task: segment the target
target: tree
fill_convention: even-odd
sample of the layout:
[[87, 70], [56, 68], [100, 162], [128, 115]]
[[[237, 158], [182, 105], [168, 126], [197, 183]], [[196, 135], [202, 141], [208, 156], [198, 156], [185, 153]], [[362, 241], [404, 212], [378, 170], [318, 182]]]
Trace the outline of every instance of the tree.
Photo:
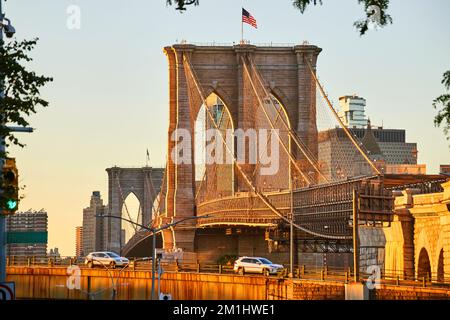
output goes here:
[[435, 117], [434, 122], [435, 126], [440, 127], [442, 124], [444, 132], [447, 136], [447, 140], [450, 140], [450, 134], [449, 136], [450, 130], [450, 70], [444, 73], [442, 83], [446, 89], [448, 93], [443, 94], [435, 99], [433, 102], [433, 106], [435, 109], [439, 109], [438, 113]]
[[199, 0], [167, 0], [166, 3], [166, 4], [171, 6], [173, 2], [174, 3], [175, 3], [179, 6], [175, 9], [178, 10], [182, 11], [186, 10], [185, 6], [188, 5], [193, 5], [191, 4], [197, 5], [199, 4]]
[[[365, 5], [366, 18], [355, 22], [354, 25], [359, 31], [361, 35], [365, 34], [368, 30], [371, 25], [378, 27], [383, 27], [393, 22], [390, 15], [386, 13], [389, 5], [389, 0], [358, 0], [358, 3]], [[308, 6], [312, 4], [313, 5], [322, 4], [322, 0], [293, 0], [293, 5], [303, 14]], [[195, 5], [199, 5], [199, 0], [166, 0], [166, 4], [172, 6], [175, 2], [177, 5], [176, 10], [182, 11], [186, 10], [185, 6], [194, 4]]]
[[[389, 0], [357, 0], [359, 4], [363, 4], [365, 9], [366, 17], [367, 18], [354, 22], [354, 25], [362, 37], [371, 27], [380, 28], [387, 26], [388, 24], [392, 24], [392, 17], [387, 12], [389, 5]], [[447, 135], [447, 139], [450, 140], [450, 94], [448, 93], [440, 96], [433, 101], [433, 107], [437, 109], [441, 108], [436, 116], [434, 120], [435, 125], [439, 126], [443, 125], [445, 134]], [[293, 4], [295, 8], [299, 9], [302, 14], [306, 11], [307, 7], [313, 5], [322, 5], [323, 1], [321, 0], [293, 0]], [[177, 10], [186, 10], [185, 5], [199, 4], [199, 0], [167, 0], [167, 5], [172, 5], [172, 1], [178, 4]], [[450, 91], [450, 70], [444, 73], [444, 78], [442, 82], [448, 91]]]
[[[3, 97], [0, 97], [0, 135], [4, 137], [7, 147], [9, 142], [22, 147], [24, 146], [5, 125], [12, 124], [25, 127], [29, 125], [27, 117], [35, 113], [38, 106], [46, 107], [50, 104], [40, 97], [40, 88], [49, 82], [54, 80], [49, 77], [38, 75], [33, 71], [30, 71], [23, 65], [33, 60], [27, 55], [35, 46], [38, 40], [37, 38], [32, 40], [26, 40], [19, 42], [15, 40], [7, 43], [3, 42], [0, 43], [0, 78], [3, 82], [0, 81], [0, 92], [3, 92]], [[0, 156], [5, 157], [6, 153]]]
[[[360, 35], [364, 35], [369, 29], [372, 26], [376, 28], [385, 26], [392, 23], [392, 18], [387, 12], [389, 4], [389, 0], [358, 0], [358, 3], [363, 4], [365, 8], [366, 18], [355, 22], [354, 25], [357, 29], [359, 31]], [[303, 14], [309, 5], [322, 5], [322, 0], [294, 0], [293, 5]]]

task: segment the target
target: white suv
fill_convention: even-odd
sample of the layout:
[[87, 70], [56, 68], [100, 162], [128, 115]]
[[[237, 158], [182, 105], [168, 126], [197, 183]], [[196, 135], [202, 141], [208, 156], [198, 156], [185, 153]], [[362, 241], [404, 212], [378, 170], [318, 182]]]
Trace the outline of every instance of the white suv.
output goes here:
[[281, 265], [272, 263], [271, 261], [265, 258], [259, 257], [241, 257], [235, 261], [234, 266], [234, 272], [238, 273], [242, 275], [246, 273], [260, 273], [266, 275], [264, 276], [268, 276], [271, 274], [277, 274], [285, 268]]
[[88, 254], [85, 259], [85, 264], [90, 268], [94, 267], [96, 265], [100, 265], [109, 267], [114, 268], [117, 266], [125, 266], [129, 264], [129, 260], [127, 258], [121, 257], [115, 253], [114, 252], [110, 252], [104, 251], [106, 252], [93, 252]]

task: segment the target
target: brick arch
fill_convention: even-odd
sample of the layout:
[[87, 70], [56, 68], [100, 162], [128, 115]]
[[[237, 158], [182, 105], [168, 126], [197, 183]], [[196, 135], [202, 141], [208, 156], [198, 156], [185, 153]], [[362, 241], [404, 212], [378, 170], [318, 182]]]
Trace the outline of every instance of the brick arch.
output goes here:
[[[219, 88], [208, 87], [206, 91], [205, 100], [212, 95], [217, 96], [222, 102], [224, 106], [225, 112], [230, 121], [231, 130], [235, 130], [236, 126], [236, 120], [233, 116], [233, 114], [229, 107], [227, 101], [231, 101], [229, 97], [224, 90], [222, 90]], [[234, 192], [234, 181], [236, 181], [236, 173], [233, 166], [228, 166], [226, 177], [230, 178], [230, 182], [226, 190], [228, 194], [226, 195], [232, 195]], [[193, 129], [194, 132], [192, 142], [193, 147], [194, 161], [196, 160], [197, 141], [196, 140], [195, 128], [196, 124], [194, 122]], [[214, 190], [217, 186], [213, 183], [218, 180], [214, 178], [212, 179], [208, 178], [206, 183], [204, 187], [212, 187]], [[226, 147], [222, 144], [223, 150], [223, 156], [226, 160], [229, 156], [229, 152]], [[202, 108], [203, 107], [207, 108], [203, 102], [201, 106], [202, 107], [198, 108], [198, 113], [193, 116], [196, 122], [198, 119], [199, 113]], [[193, 166], [193, 174], [195, 180], [196, 174], [197, 166]], [[235, 155], [234, 146], [233, 145], [230, 149], [234, 158]], [[205, 169], [210, 173], [208, 168], [209, 166], [205, 164]], [[209, 117], [207, 114], [205, 121], [209, 122]], [[197, 194], [197, 186], [195, 186], [195, 194]], [[223, 94], [227, 97], [223, 98], [222, 94]], [[232, 140], [232, 144], [234, 145], [234, 139]], [[226, 136], [223, 137], [226, 139]], [[222, 143], [222, 141], [218, 142]]]
[[428, 278], [432, 276], [432, 271], [430, 257], [426, 248], [422, 247], [419, 253], [418, 261], [417, 266], [417, 275], [418, 279], [422, 279], [422, 278], [426, 277], [427, 281], [430, 279]]
[[284, 93], [282, 89], [278, 87], [273, 87], [275, 88], [272, 88], [270, 93], [278, 100], [282, 107], [287, 117], [288, 124], [291, 129], [294, 128], [295, 118], [294, 120], [295, 114], [292, 113], [294, 112], [289, 112], [291, 109], [291, 103], [289, 100], [288, 96]]
[[236, 106], [231, 102], [233, 101], [231, 97], [225, 89], [219, 85], [215, 86], [216, 87], [208, 86], [206, 89], [205, 98], [210, 96], [210, 95], [214, 93], [215, 94], [220, 98], [226, 107], [229, 113], [233, 127], [234, 128], [236, 128], [237, 124], [237, 110]]
[[[118, 217], [122, 217], [122, 210], [125, 200], [132, 192], [140, 202], [142, 215], [140, 223], [145, 225], [149, 224], [152, 218], [152, 209], [154, 200], [160, 191], [163, 174], [163, 169], [159, 169], [150, 167], [136, 168], [129, 168], [114, 167], [106, 169], [108, 176], [108, 210], [109, 214]], [[120, 252], [121, 248], [121, 232], [122, 220], [115, 218], [108, 218], [106, 222], [107, 223], [106, 232], [106, 249], [111, 251]]]
[[435, 270], [436, 269], [435, 264], [435, 260], [433, 255], [434, 249], [435, 249], [430, 240], [428, 234], [426, 230], [422, 230], [419, 235], [417, 239], [417, 241], [415, 241], [415, 263], [416, 275], [418, 275], [418, 270], [420, 254], [422, 249], [425, 249], [428, 255], [428, 256], [430, 263], [431, 270]]
[[[129, 208], [125, 208], [126, 203], [128, 198], [134, 196], [137, 200], [139, 203], [139, 205], [142, 212], [143, 200], [142, 197], [143, 195], [134, 191], [135, 190], [128, 190], [126, 191], [128, 192], [123, 194], [123, 199], [122, 203], [121, 212], [122, 217], [128, 219], [128, 217], [127, 213], [124, 213], [124, 208], [125, 210], [125, 212], [130, 210]], [[143, 218], [142, 213], [141, 214], [138, 221], [133, 221], [143, 225]], [[130, 215], [134, 214], [132, 213], [134, 212], [129, 212]]]
[[[268, 191], [284, 190], [289, 188], [289, 182], [291, 178], [291, 173], [292, 171], [290, 159], [283, 147], [279, 143], [278, 152], [279, 156], [277, 157], [278, 167], [278, 172], [273, 175], [263, 175], [259, 174], [261, 167], [257, 168], [257, 173], [254, 178], [255, 184], [262, 187], [263, 190]], [[290, 129], [292, 128], [292, 124], [289, 113], [284, 101], [288, 101], [286, 97], [282, 100], [279, 95], [275, 94], [271, 90], [269, 94], [272, 100], [275, 99], [279, 105], [279, 113]], [[286, 147], [292, 152], [294, 145], [287, 130], [285, 130], [285, 126], [280, 119], [277, 123], [273, 122], [274, 127], [279, 130], [280, 137]], [[266, 117], [261, 110], [260, 118], [255, 120], [255, 129], [271, 129], [272, 125], [268, 122]], [[274, 155], [274, 150], [267, 148], [266, 154]], [[269, 107], [265, 110], [269, 110], [273, 111], [272, 107]], [[281, 94], [281, 89], [277, 91]], [[258, 125], [263, 125], [263, 127], [259, 127]], [[277, 137], [273, 140], [277, 141]], [[258, 111], [260, 107], [258, 104]]]

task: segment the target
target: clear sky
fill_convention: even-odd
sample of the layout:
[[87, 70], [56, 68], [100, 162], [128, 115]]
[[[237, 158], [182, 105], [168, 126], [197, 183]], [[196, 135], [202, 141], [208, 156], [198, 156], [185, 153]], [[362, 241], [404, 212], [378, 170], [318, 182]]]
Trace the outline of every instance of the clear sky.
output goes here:
[[[363, 8], [354, 0], [337, 1], [325, 0], [323, 6], [309, 7], [304, 15], [293, 7], [290, 0], [267, 1], [258, 0], [238, 1], [200, 0], [200, 7], [191, 7], [183, 14], [165, 5], [165, 0], [70, 0], [9, 0], [5, 5], [6, 13], [16, 27], [18, 39], [39, 37], [40, 41], [33, 55], [32, 68], [55, 79], [42, 93], [51, 105], [30, 119], [36, 133], [20, 135], [27, 145], [26, 149], [10, 148], [11, 156], [16, 156], [26, 197], [20, 204], [21, 210], [45, 208], [49, 214], [49, 248], [59, 247], [63, 255], [73, 255], [75, 250], [75, 226], [82, 224], [82, 209], [88, 205], [92, 190], [99, 190], [107, 203], [107, 177], [105, 168], [115, 165], [145, 165], [146, 149], [150, 149], [151, 165], [164, 166], [168, 113], [168, 79], [167, 64], [162, 48], [178, 41], [232, 43], [240, 40], [242, 5], [258, 20], [258, 30], [245, 26], [245, 37], [253, 43], [300, 43], [306, 40], [323, 48], [318, 64], [320, 77], [334, 101], [341, 95], [356, 93], [367, 99], [367, 113], [375, 125], [383, 123], [385, 128], [402, 128], [407, 130], [407, 141], [418, 143], [419, 162], [427, 164], [429, 173], [436, 173], [440, 163], [450, 163], [450, 150], [441, 129], [434, 128], [432, 100], [444, 91], [441, 81], [443, 72], [450, 69], [450, 22], [448, 15], [450, 4], [448, 0], [414, 0], [392, 1], [389, 11], [394, 20], [394, 24], [360, 38], [352, 23], [364, 16]], [[68, 15], [66, 11], [69, 5], [78, 5], [81, 10], [81, 30], [69, 30], [66, 25]]]

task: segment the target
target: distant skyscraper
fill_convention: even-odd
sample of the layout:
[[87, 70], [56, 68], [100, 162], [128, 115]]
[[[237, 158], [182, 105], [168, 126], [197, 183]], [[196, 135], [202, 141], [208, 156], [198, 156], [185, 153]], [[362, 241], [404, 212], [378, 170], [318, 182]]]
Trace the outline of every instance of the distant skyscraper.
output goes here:
[[84, 209], [83, 212], [82, 240], [83, 254], [87, 254], [94, 251], [100, 251], [104, 250], [105, 246], [104, 237], [104, 223], [103, 218], [97, 218], [96, 215], [104, 215], [106, 211], [106, 206], [104, 205], [99, 191], [94, 191], [92, 194], [89, 207]]
[[48, 257], [53, 258], [59, 258], [61, 257], [59, 251], [60, 250], [56, 247], [54, 248], [49, 250], [48, 255]]
[[77, 226], [76, 229], [76, 257], [80, 257], [84, 256], [83, 243], [83, 227], [81, 226]]
[[339, 116], [345, 125], [350, 128], [364, 128], [367, 124], [367, 120], [365, 116], [365, 112], [366, 100], [363, 98], [354, 95], [352, 96], [343, 96], [339, 98], [339, 102], [340, 108]]
[[48, 217], [47, 212], [43, 210], [35, 211], [18, 212], [15, 214], [7, 217], [6, 227], [8, 244], [7, 245], [7, 255], [12, 256], [47, 257], [48, 227]]
[[[369, 155], [381, 172], [387, 173], [404, 174], [426, 174], [426, 165], [417, 165], [417, 158], [418, 152], [416, 143], [406, 143], [406, 130], [398, 129], [385, 129], [382, 127], [373, 127], [370, 121], [365, 116], [365, 110], [366, 100], [360, 97], [354, 96], [345, 96], [340, 98], [341, 112], [340, 110], [339, 115], [344, 124], [349, 128], [353, 135], [359, 139]], [[365, 175], [373, 173], [371, 169], [363, 159], [357, 153], [356, 148], [348, 138], [342, 128], [335, 128], [319, 132], [319, 160], [324, 171], [329, 178], [342, 178], [352, 176]]]

